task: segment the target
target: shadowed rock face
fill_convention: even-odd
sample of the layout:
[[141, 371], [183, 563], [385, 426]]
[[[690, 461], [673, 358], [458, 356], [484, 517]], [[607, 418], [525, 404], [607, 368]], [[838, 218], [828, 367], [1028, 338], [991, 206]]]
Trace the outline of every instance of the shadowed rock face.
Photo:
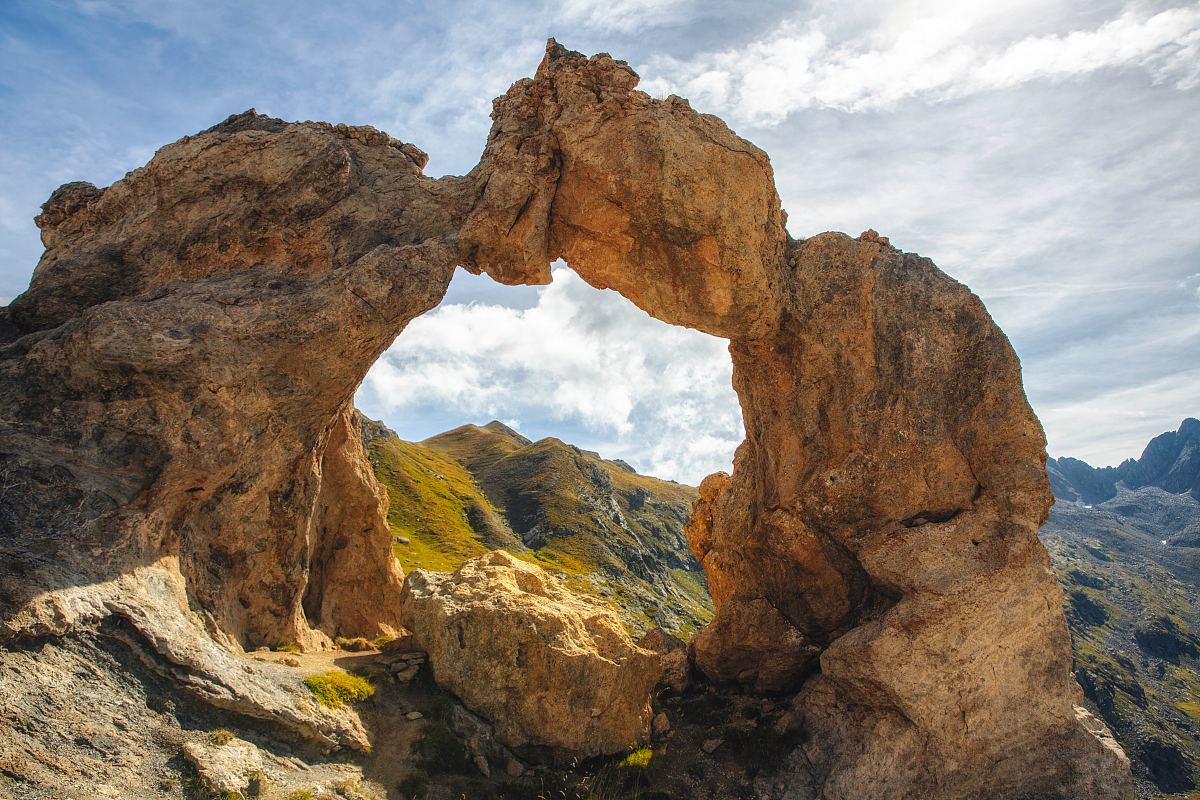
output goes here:
[[[789, 239], [766, 155], [678, 97], [658, 102], [635, 90], [637, 75], [605, 54], [589, 59], [551, 44], [535, 78], [520, 81], [494, 103], [493, 126], [481, 163], [466, 178], [425, 179], [420, 152], [372, 130], [279, 122], [247, 114], [162, 150], [149, 165], [106, 190], [72, 184], [55, 193], [40, 220], [47, 249], [29, 290], [9, 307], [0, 359], [0, 449], [11, 489], [0, 500], [6, 554], [24, 565], [3, 579], [4, 623], [11, 636], [108, 613], [114, 576], [151, 563], [175, 581], [180, 617], [232, 642], [320, 641], [321, 631], [371, 634], [396, 622], [399, 576], [389, 557], [379, 495], [348, 425], [348, 402], [368, 367], [410, 319], [438, 303], [456, 262], [506, 283], [543, 283], [558, 256], [596, 287], [614, 288], [655, 317], [728, 338], [747, 431], [731, 475], [706, 479], [688, 534], [719, 606], [715, 625], [771, 623], [771, 664], [807, 665], [818, 649], [820, 669], [798, 696], [810, 737], [793, 759], [793, 786], [820, 786], [821, 797], [1131, 797], [1127, 760], [1093, 721], [1079, 714], [1060, 593], [1036, 534], [1050, 504], [1042, 432], [1023, 395], [1018, 361], [977, 298], [926, 260], [896, 250], [874, 233]], [[744, 662], [753, 637], [704, 636], [696, 645], [699, 665]], [[782, 689], [765, 670], [752, 684]]]

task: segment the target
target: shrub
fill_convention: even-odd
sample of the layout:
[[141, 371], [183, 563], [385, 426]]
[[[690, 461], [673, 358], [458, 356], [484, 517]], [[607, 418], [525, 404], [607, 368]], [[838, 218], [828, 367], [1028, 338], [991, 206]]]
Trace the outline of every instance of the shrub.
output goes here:
[[300, 645], [297, 643], [287, 643], [274, 646], [272, 650], [276, 652], [294, 653], [298, 653], [302, 652]]
[[628, 768], [645, 769], [650, 765], [653, 755], [652, 749], [648, 747], [643, 747], [633, 751], [628, 754], [619, 762], [618, 766], [622, 768]]
[[304, 684], [314, 696], [320, 704], [330, 708], [340, 708], [343, 704], [372, 697], [375, 690], [371, 683], [365, 679], [335, 670], [320, 674], [312, 675], [304, 679]]
[[214, 745], [223, 746], [229, 743], [235, 738], [235, 734], [230, 730], [221, 728], [214, 730], [209, 734], [209, 738]]
[[288, 800], [314, 800], [314, 795], [312, 791], [308, 789], [299, 789], [291, 792], [288, 796]]

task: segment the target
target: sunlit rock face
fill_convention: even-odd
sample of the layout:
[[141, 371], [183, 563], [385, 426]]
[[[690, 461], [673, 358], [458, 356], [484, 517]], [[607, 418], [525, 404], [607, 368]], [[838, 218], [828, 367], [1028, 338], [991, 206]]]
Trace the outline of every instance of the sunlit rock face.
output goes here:
[[[794, 759], [795, 785], [820, 786], [820, 797], [1131, 797], [1128, 763], [1095, 722], [1079, 715], [1059, 590], [1035, 534], [1049, 506], [1043, 434], [1023, 395], [1019, 365], [1006, 339], [967, 288], [873, 233], [789, 238], [766, 155], [678, 97], [659, 102], [637, 91], [633, 70], [605, 55], [589, 59], [551, 43], [535, 78], [519, 81], [495, 103], [493, 128], [480, 164], [466, 178], [425, 179], [421, 152], [371, 129], [284, 123], [249, 114], [162, 149], [151, 163], [106, 190], [72, 184], [55, 193], [40, 220], [47, 249], [29, 290], [4, 313], [0, 445], [12, 487], [0, 500], [4, 534], [4, 623], [7, 633], [69, 629], [76, 619], [109, 613], [120, 575], [141, 564], [161, 569], [177, 591], [177, 618], [231, 643], [318, 642], [325, 634], [383, 632], [398, 621], [399, 579], [382, 525], [382, 499], [346, 422], [350, 398], [368, 368], [409, 320], [439, 302], [456, 262], [506, 283], [543, 283], [558, 256], [596, 287], [616, 289], [653, 316], [728, 338], [747, 432], [730, 476], [706, 480], [689, 532], [719, 607], [714, 625], [770, 617], [788, 636], [771, 638], [771, 663], [795, 665], [790, 681], [806, 680], [795, 701], [810, 733]], [[698, 665], [753, 661], [753, 637], [706, 635], [696, 644]], [[795, 686], [754, 678], [751, 689], [782, 692]]]
[[611, 605], [593, 598], [572, 593], [538, 566], [521, 561], [501, 549], [466, 561], [453, 574], [414, 570], [406, 581], [402, 598], [402, 620], [427, 652], [436, 681], [450, 689], [472, 709], [494, 721], [496, 736], [513, 750], [537, 757], [542, 750], [563, 761], [605, 754], [627, 753], [649, 738], [652, 696], [664, 670], [659, 654], [634, 644]]

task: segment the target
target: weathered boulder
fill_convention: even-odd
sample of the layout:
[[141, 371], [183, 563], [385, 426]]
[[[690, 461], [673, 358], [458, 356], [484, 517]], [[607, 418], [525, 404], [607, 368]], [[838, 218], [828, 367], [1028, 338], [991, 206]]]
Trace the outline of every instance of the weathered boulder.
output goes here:
[[[205, 636], [230, 648], [391, 632], [400, 621], [399, 578], [382, 518], [385, 505], [352, 434], [349, 403], [366, 370], [409, 321], [440, 301], [456, 262], [507, 283], [545, 283], [552, 260], [563, 256], [588, 283], [617, 290], [659, 319], [728, 337], [747, 435], [730, 474], [705, 481], [689, 532], [717, 604], [717, 627], [697, 642], [697, 659], [721, 676], [736, 633], [758, 686], [766, 664], [798, 664], [820, 647], [820, 670], [798, 696], [810, 735], [799, 767], [826, 800], [874, 795], [967, 798], [1001, 796], [1130, 797], [1128, 765], [1094, 725], [1077, 717], [1061, 594], [1036, 533], [1049, 505], [1043, 433], [1023, 394], [1018, 360], [977, 297], [925, 259], [898, 251], [876, 233], [789, 238], [766, 155], [678, 97], [658, 101], [636, 90], [637, 76], [621, 61], [569, 52], [552, 42], [535, 78], [519, 81], [494, 104], [492, 129], [481, 163], [466, 177], [425, 178], [421, 152], [372, 129], [274, 120], [248, 113], [162, 149], [148, 165], [106, 189], [71, 183], [53, 194], [39, 219], [46, 251], [28, 289], [0, 318], [0, 639], [68, 633], [81, 622], [121, 613], [159, 655], [209, 676], [224, 661], [206, 649], [176, 644]], [[547, 712], [514, 695], [507, 706], [484, 692], [473, 702], [516, 742], [608, 753], [642, 737], [649, 714], [626, 698], [612, 710], [576, 678], [594, 669], [615, 697], [639, 698], [652, 661], [595, 609], [585, 612], [514, 564], [479, 564], [476, 575], [411, 580], [406, 602], [452, 607], [461, 592], [484, 619], [506, 613], [547, 626], [473, 632], [505, 665], [469, 673], [486, 688], [499, 669], [531, 690], [530, 668], [559, 683], [540, 687], [560, 731], [525, 727]], [[724, 622], [769, 607], [786, 637], [756, 642]], [[565, 690], [594, 705], [578, 720], [547, 694]], [[450, 653], [454, 628], [420, 631], [424, 646]], [[472, 580], [505, 583], [504, 603], [472, 595]], [[134, 574], [154, 574], [155, 592], [131, 588]], [[595, 655], [608, 648], [629, 662], [623, 670]], [[465, 700], [480, 686], [457, 686]]]
[[691, 661], [689, 656], [687, 643], [657, 626], [652, 626], [637, 642], [638, 647], [654, 652], [658, 655], [662, 665], [662, 684], [680, 694], [687, 689], [691, 681]]
[[401, 618], [427, 653], [436, 681], [456, 694], [471, 709], [492, 721], [497, 739], [519, 753], [548, 756], [559, 760], [623, 752], [646, 740], [652, 715], [650, 702], [662, 670], [657, 654], [637, 647], [625, 631], [614, 609], [606, 603], [570, 592], [540, 568], [499, 550], [468, 560], [453, 574], [415, 570], [407, 577], [401, 599]]
[[152, 161], [107, 189], [71, 184], [53, 194], [38, 219], [46, 249], [28, 289], [5, 310], [0, 356], [0, 453], [7, 478], [0, 502], [5, 558], [39, 563], [0, 592], [4, 616], [28, 612], [43, 590], [105, 580], [167, 556], [182, 576], [188, 605], [201, 611], [213, 632], [246, 646], [295, 642], [313, 647], [334, 634], [377, 636], [395, 626], [402, 575], [391, 555], [385, 497], [374, 482], [351, 418], [353, 394], [371, 364], [412, 318], [437, 304], [448, 283], [456, 255], [445, 241], [456, 229], [458, 196], [424, 175], [398, 142], [373, 129], [310, 123], [290, 125], [248, 112], [160, 150]]
[[247, 797], [260, 790], [263, 777], [263, 762], [262, 755], [256, 746], [237, 737], [226, 739], [222, 738], [184, 742], [183, 755], [193, 766], [201, 783], [211, 793], [219, 797]]

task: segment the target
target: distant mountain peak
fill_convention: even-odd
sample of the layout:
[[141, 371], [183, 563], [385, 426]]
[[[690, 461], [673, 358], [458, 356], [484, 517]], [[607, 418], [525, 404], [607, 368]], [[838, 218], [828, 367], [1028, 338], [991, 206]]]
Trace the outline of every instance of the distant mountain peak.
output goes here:
[[1055, 497], [1060, 500], [1099, 503], [1115, 497], [1119, 488], [1135, 489], [1151, 486], [1176, 494], [1187, 493], [1200, 501], [1200, 420], [1189, 417], [1184, 419], [1176, 431], [1169, 431], [1154, 437], [1146, 446], [1139, 458], [1126, 460], [1116, 467], [1095, 468], [1083, 461], [1068, 457], [1047, 460], [1047, 470]]
[[521, 434], [512, 428], [497, 420], [493, 420], [480, 427], [486, 430], [515, 439], [526, 445], [531, 444], [531, 440]]

